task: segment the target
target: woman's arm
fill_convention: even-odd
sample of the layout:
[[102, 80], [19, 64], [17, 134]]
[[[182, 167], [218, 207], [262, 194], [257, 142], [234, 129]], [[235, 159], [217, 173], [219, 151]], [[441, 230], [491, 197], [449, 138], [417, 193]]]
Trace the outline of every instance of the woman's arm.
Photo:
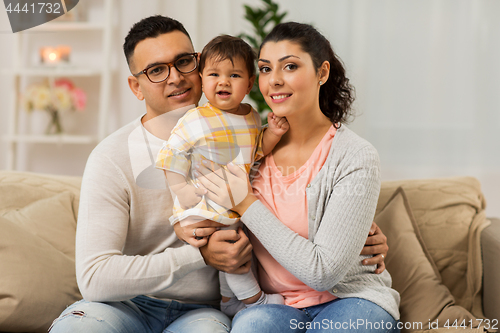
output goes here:
[[[236, 195], [242, 198], [233, 209], [242, 215], [242, 220], [276, 260], [304, 283], [317, 290], [328, 290], [343, 278], [353, 264], [359, 262], [359, 256], [368, 235], [375, 211], [380, 188], [379, 165], [378, 153], [371, 145], [364, 148], [346, 158], [333, 170], [336, 180], [324, 211], [322, 219], [313, 241], [300, 236], [288, 228], [280, 221], [259, 201], [252, 194]], [[214, 186], [214, 174], [211, 174], [211, 181], [202, 180], [206, 188], [210, 191], [207, 195], [214, 201], [227, 201], [227, 184]], [[247, 185], [238, 176], [228, 184], [233, 194], [248, 191]]]
[[[353, 264], [359, 264], [359, 256], [368, 235], [375, 211], [380, 188], [378, 155], [373, 147], [369, 146], [362, 149], [337, 166], [341, 170], [333, 170], [338, 176], [326, 205], [324, 213], [313, 241], [300, 236], [288, 228], [280, 221], [259, 201], [253, 203], [242, 216], [242, 220], [275, 259], [286, 269], [303, 282], [316, 290], [328, 290], [338, 283], [347, 273]], [[314, 187], [309, 190], [314, 191]]]

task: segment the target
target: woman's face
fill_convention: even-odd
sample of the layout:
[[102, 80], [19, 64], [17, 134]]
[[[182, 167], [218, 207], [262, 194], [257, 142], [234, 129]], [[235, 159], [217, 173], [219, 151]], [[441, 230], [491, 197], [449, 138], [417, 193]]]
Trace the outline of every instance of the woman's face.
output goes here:
[[289, 118], [295, 116], [303, 115], [315, 111], [316, 107], [319, 111], [319, 75], [314, 67], [312, 59], [308, 53], [303, 51], [298, 43], [287, 41], [281, 41], [277, 42], [267, 42], [262, 48], [258, 59], [259, 77], [259, 88], [264, 97], [266, 102], [275, 114], [281, 117], [285, 116]]

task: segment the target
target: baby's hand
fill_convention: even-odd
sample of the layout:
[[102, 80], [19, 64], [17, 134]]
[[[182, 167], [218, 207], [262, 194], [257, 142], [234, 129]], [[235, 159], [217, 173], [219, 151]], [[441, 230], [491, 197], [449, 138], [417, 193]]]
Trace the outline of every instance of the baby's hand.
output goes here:
[[201, 201], [203, 195], [207, 193], [207, 189], [201, 189], [197, 188], [192, 185], [188, 185], [184, 186], [175, 193], [183, 209], [187, 209], [193, 207]]
[[289, 124], [286, 118], [287, 117], [280, 117], [276, 116], [272, 111], [268, 115], [268, 122], [269, 126], [268, 130], [269, 130], [275, 135], [279, 137], [280, 137], [287, 132], [289, 128]]

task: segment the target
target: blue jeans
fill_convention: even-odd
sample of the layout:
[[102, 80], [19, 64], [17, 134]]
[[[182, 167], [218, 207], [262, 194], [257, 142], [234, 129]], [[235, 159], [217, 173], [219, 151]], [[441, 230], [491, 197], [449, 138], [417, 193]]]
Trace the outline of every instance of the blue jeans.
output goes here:
[[88, 302], [84, 300], [79, 301], [70, 306], [55, 320], [50, 333], [68, 332], [97, 333], [139, 333], [186, 333], [190, 332], [203, 333], [226, 333], [230, 331], [231, 323], [230, 319], [220, 311], [206, 305], [185, 304], [174, 301], [164, 301], [144, 296], [139, 296], [127, 301], [102, 303], [98, 302]]
[[295, 332], [332, 332], [336, 331], [345, 332], [399, 332], [396, 326], [398, 322], [387, 312], [379, 306], [369, 301], [358, 298], [338, 299], [322, 304], [301, 309], [294, 308], [289, 306], [275, 304], [256, 306], [241, 311], [234, 317], [232, 333], [272, 333]]

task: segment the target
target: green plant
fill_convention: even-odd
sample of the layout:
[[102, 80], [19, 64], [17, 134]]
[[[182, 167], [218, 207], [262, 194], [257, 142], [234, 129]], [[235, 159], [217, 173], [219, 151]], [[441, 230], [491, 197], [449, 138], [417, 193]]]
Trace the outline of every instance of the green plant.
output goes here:
[[[252, 46], [256, 53], [257, 52], [263, 40], [272, 29], [276, 25], [282, 22], [287, 13], [286, 11], [279, 14], [279, 5], [271, 0], [262, 0], [264, 6], [260, 7], [251, 7], [247, 5], [244, 5], [245, 10], [245, 14], [244, 18], [251, 23], [253, 30], [253, 36], [243, 32], [237, 36], [244, 39]], [[249, 95], [250, 98], [255, 102], [258, 112], [262, 114], [267, 110], [271, 110], [266, 103], [258, 87], [258, 73], [256, 80]], [[264, 119], [265, 122], [268, 119]]]

